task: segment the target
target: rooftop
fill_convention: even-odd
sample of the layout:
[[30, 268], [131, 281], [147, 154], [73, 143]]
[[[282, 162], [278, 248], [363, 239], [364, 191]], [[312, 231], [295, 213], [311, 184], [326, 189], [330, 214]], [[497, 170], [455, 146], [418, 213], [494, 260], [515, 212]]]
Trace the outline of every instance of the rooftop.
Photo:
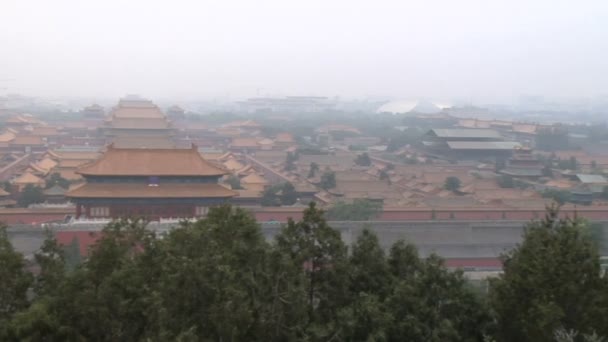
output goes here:
[[30, 173], [24, 173], [13, 181], [13, 183], [18, 184], [41, 184], [45, 182], [40, 178]]
[[189, 149], [124, 149], [116, 148], [110, 145], [107, 150], [100, 158], [93, 162], [82, 166], [78, 169], [77, 173], [84, 175], [96, 176], [220, 176], [227, 173], [202, 158], [198, 151], [196, 145]]
[[246, 148], [253, 147], [258, 147], [258, 140], [255, 138], [233, 138], [230, 145], [232, 147], [238, 147], [236, 148], [243, 147], [248, 147]]
[[43, 145], [44, 143], [41, 136], [25, 135], [19, 135], [16, 137], [11, 142], [12, 145]]
[[0, 142], [9, 142], [15, 139], [16, 135], [13, 133], [9, 131], [3, 132], [5, 133], [0, 134]]
[[67, 190], [60, 186], [56, 184], [50, 188], [44, 190], [44, 195], [49, 196], [64, 196]]
[[160, 148], [167, 149], [176, 147], [175, 143], [167, 136], [134, 136], [118, 136], [113, 139], [114, 147], [119, 148]]
[[165, 118], [165, 114], [157, 106], [150, 102], [130, 102], [120, 102], [118, 106], [111, 112], [111, 116], [114, 118]]
[[263, 177], [255, 173], [252, 173], [248, 175], [241, 179], [241, 183], [248, 184], [268, 184], [268, 181]]
[[503, 141], [486, 141], [482, 142], [470, 141], [448, 141], [447, 143], [450, 149], [457, 150], [513, 150], [518, 147], [522, 147], [519, 143], [515, 142]]
[[57, 162], [49, 158], [44, 158], [36, 163], [36, 167], [37, 166], [43, 169], [48, 170], [53, 169], [56, 165], [57, 167]]
[[59, 162], [59, 167], [62, 168], [66, 169], [75, 168], [87, 163], [91, 161], [90, 159], [64, 159]]
[[576, 177], [583, 183], [601, 184], [608, 183], [608, 181], [605, 177], [601, 175], [587, 174], [577, 174]]
[[31, 132], [32, 135], [41, 136], [54, 136], [59, 135], [59, 131], [57, 127], [47, 126], [37, 126], [39, 127], [34, 127], [32, 131]]
[[100, 156], [100, 152], [80, 151], [65, 151], [56, 150], [52, 151], [47, 152], [51, 157], [62, 160], [80, 160], [78, 161], [87, 160], [92, 160], [96, 159]]
[[130, 118], [116, 117], [111, 120], [110, 124], [112, 128], [123, 129], [165, 129], [170, 128], [169, 122], [164, 118], [159, 118], [155, 117], [149, 118]]
[[279, 133], [278, 135], [277, 133], [275, 140], [279, 143], [291, 143], [295, 142], [295, 140], [292, 134], [288, 133]]
[[496, 139], [501, 139], [502, 137], [499, 132], [489, 129], [434, 129], [429, 132], [437, 137], [444, 138], [473, 138]]
[[236, 196], [237, 193], [218, 184], [184, 183], [161, 184], [158, 186], [150, 186], [146, 184], [129, 183], [125, 184], [107, 183], [85, 183], [80, 186], [70, 190], [66, 195], [67, 197], [82, 198], [202, 198], [206, 197], [223, 198]]

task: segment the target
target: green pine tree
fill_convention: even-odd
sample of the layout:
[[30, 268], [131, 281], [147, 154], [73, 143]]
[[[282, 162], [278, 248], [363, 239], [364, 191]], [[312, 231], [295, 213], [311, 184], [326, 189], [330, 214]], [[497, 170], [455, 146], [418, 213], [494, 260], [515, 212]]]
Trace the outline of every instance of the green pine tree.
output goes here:
[[607, 281], [601, 274], [597, 248], [589, 236], [586, 223], [580, 219], [559, 219], [557, 207], [553, 207], [548, 210], [544, 219], [530, 223], [526, 228], [522, 244], [504, 256], [504, 273], [491, 283], [491, 304], [497, 315], [499, 341], [547, 341], [552, 340], [556, 331], [560, 329], [572, 330], [589, 334], [596, 332], [603, 336], [608, 336], [608, 320]]

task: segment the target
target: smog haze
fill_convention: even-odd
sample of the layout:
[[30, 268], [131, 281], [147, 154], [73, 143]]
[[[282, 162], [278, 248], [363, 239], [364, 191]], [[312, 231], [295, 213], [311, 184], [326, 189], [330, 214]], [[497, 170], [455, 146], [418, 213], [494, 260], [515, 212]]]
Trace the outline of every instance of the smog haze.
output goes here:
[[423, 97], [439, 99], [464, 98], [492, 101], [528, 94], [558, 97], [579, 97], [600, 95], [608, 93], [608, 23], [608, 2], [602, 1], [528, 1], [319, 1], [143, 1], [64, 1], [4, 0], [0, 6], [0, 40], [3, 52], [0, 56], [0, 86], [8, 92], [45, 96], [117, 97], [129, 93], [140, 93], [150, 97], [191, 98], [205, 96], [277, 96], [294, 94], [354, 97]]

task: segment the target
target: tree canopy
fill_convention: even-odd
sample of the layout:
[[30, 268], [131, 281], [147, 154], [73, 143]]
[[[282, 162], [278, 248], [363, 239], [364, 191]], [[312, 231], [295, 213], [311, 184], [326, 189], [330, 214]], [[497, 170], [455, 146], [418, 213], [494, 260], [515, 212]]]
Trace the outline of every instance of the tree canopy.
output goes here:
[[43, 190], [40, 186], [36, 186], [29, 184], [24, 187], [19, 196], [18, 200], [18, 204], [23, 207], [27, 207], [32, 204], [42, 203], [44, 200], [44, 195]]
[[285, 165], [284, 169], [287, 171], [291, 171], [296, 169], [296, 165], [295, 163], [297, 160], [299, 156], [300, 155], [296, 152], [288, 152], [286, 158]]
[[461, 181], [459, 178], [452, 176], [448, 177], [447, 177], [444, 184], [444, 188], [447, 190], [452, 191], [457, 191], [461, 186]]
[[[587, 232], [586, 222], [579, 219], [560, 219], [555, 208], [549, 210], [545, 219], [528, 224], [521, 245], [504, 255], [504, 273], [491, 282], [488, 296], [473, 290], [462, 272], [446, 268], [441, 258], [433, 254], [421, 256], [413, 245], [400, 240], [385, 250], [371, 227], [362, 230], [349, 249], [342, 240], [341, 232], [328, 225], [324, 212], [311, 203], [300, 221], [290, 220], [271, 241], [266, 239], [255, 219], [245, 210], [226, 205], [210, 209], [207, 217], [194, 222], [185, 222], [161, 235], [147, 229], [144, 222], [120, 220], [106, 226], [87, 257], [71, 267], [67, 252], [71, 246], [60, 246], [50, 234], [30, 264], [12, 247], [5, 228], [0, 227], [0, 341], [379, 341], [601, 341], [608, 333], [608, 281], [601, 271], [597, 248]], [[28, 270], [35, 265], [35, 275]]]
[[333, 205], [327, 212], [327, 217], [329, 220], [342, 221], [365, 221], [373, 219], [376, 217], [382, 208], [382, 204], [383, 203], [366, 199], [356, 199], [351, 203], [339, 202]]
[[515, 187], [515, 183], [513, 177], [509, 175], [501, 175], [498, 179], [498, 183], [501, 188], [513, 188]]
[[278, 184], [270, 187], [265, 190], [262, 196], [261, 202], [262, 206], [271, 206], [292, 205], [298, 201], [298, 195], [292, 183], [286, 182], [287, 183]]
[[556, 206], [548, 210], [545, 218], [527, 225], [522, 243], [504, 256], [504, 273], [491, 283], [490, 299], [493, 308], [497, 314], [498, 332], [501, 341], [551, 341], [559, 329], [572, 330], [584, 335], [598, 333], [603, 336], [608, 336], [608, 279], [602, 276], [597, 248], [591, 239], [587, 229], [587, 225], [582, 219], [560, 219]]
[[363, 153], [359, 155], [358, 155], [355, 160], [355, 164], [359, 166], [370, 166], [372, 163], [371, 159], [367, 153]]
[[62, 177], [61, 174], [57, 173], [53, 173], [48, 177], [46, 181], [45, 188], [48, 189], [56, 185], [60, 186], [61, 188], [68, 189], [70, 186], [70, 181]]
[[320, 187], [326, 190], [333, 188], [336, 186], [336, 180], [335, 173], [331, 171], [326, 171], [321, 175]]
[[226, 179], [226, 183], [231, 186], [231, 189], [239, 190], [237, 189], [243, 189], [241, 182], [239, 177], [235, 175], [231, 175]]
[[[225, 206], [211, 209], [207, 217], [196, 222], [184, 223], [161, 236], [147, 230], [142, 222], [118, 221], [108, 225], [86, 259], [72, 270], [67, 267], [63, 251], [50, 236], [36, 257], [41, 270], [34, 279], [25, 269], [23, 257], [12, 250], [7, 238], [0, 235], [0, 262], [11, 267], [0, 267], [0, 298], [3, 308], [0, 340], [85, 340], [108, 341], [179, 340], [195, 341], [206, 340], [259, 341], [296, 340], [318, 341], [401, 340], [479, 340], [487, 323], [481, 301], [466, 287], [462, 273], [447, 270], [436, 255], [427, 260], [419, 257], [414, 247], [403, 242], [397, 243], [387, 258], [374, 233], [366, 230], [359, 236], [350, 254], [338, 231], [328, 225], [321, 210], [311, 203], [300, 221], [289, 221], [272, 242], [266, 240], [254, 218], [242, 209]], [[25, 294], [30, 288], [35, 290], [29, 299]]]
[[310, 178], [314, 178], [319, 170], [319, 166], [317, 163], [313, 162], [310, 163], [310, 164], [308, 176], [306, 177]]

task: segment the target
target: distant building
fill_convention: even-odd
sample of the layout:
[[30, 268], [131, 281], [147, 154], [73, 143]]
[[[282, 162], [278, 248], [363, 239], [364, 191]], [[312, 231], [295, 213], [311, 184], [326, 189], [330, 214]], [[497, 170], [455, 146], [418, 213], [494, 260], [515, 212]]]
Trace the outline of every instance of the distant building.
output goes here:
[[515, 177], [534, 178], [542, 177], [542, 169], [544, 167], [537, 157], [532, 154], [532, 150], [527, 148], [516, 148], [513, 155], [508, 161], [505, 168], [500, 172], [503, 174]]
[[105, 120], [104, 133], [108, 143], [117, 143], [117, 147], [126, 148], [170, 148], [175, 147], [172, 137], [174, 133], [173, 127], [164, 113], [151, 101], [139, 98], [128, 97], [120, 100], [117, 106], [113, 108], [109, 115]]
[[262, 111], [284, 113], [316, 113], [334, 109], [336, 105], [336, 101], [326, 97], [306, 96], [290, 96], [282, 98], [272, 98], [268, 97], [252, 98], [242, 101], [238, 103], [243, 111], [252, 112]]
[[26, 172], [12, 181], [12, 184], [17, 187], [17, 189], [20, 193], [27, 185], [43, 187], [45, 183], [43, 179], [31, 173], [27, 172]]
[[604, 187], [608, 186], [608, 181], [605, 177], [601, 175], [589, 174], [576, 174], [575, 179], [579, 181], [583, 188], [587, 190], [597, 196], [598, 195], [602, 194]]
[[444, 108], [443, 112], [453, 117], [460, 118], [488, 118], [492, 115], [488, 108], [484, 108], [473, 106], [463, 106], [461, 107], [456, 107]]
[[81, 113], [84, 118], [91, 119], [103, 119], [105, 116], [105, 111], [103, 107], [97, 104], [93, 104], [93, 105], [88, 106], [81, 110]]
[[48, 189], [45, 189], [43, 192], [45, 198], [45, 202], [54, 204], [65, 203], [66, 201], [65, 195], [66, 191], [67, 190], [57, 184]]
[[180, 120], [185, 119], [185, 110], [177, 105], [172, 105], [174, 106], [169, 107], [166, 112], [168, 117], [172, 120]]
[[4, 188], [0, 188], [0, 208], [12, 207], [16, 205], [18, 203], [13, 199], [11, 198], [11, 194], [3, 189]]
[[376, 110], [376, 112], [381, 113], [392, 113], [394, 114], [401, 113], [434, 114], [442, 112], [442, 108], [446, 108], [448, 106], [437, 103], [434, 103], [430, 101], [424, 100], [399, 100], [395, 101], [392, 101], [385, 103]]
[[443, 155], [450, 158], [471, 158], [494, 157], [506, 157], [511, 155], [515, 148], [522, 147], [519, 143], [511, 141], [505, 141], [499, 132], [489, 129], [431, 129], [424, 137], [423, 143], [430, 152]]
[[220, 204], [235, 196], [235, 192], [218, 184], [218, 181], [226, 172], [203, 159], [195, 146], [189, 149], [118, 149], [110, 145], [105, 153], [95, 162], [83, 165], [76, 171], [86, 179], [85, 183], [70, 190], [65, 195], [76, 203], [76, 216], [91, 218], [144, 217], [149, 219], [170, 218], [188, 218], [204, 216], [209, 206]]

